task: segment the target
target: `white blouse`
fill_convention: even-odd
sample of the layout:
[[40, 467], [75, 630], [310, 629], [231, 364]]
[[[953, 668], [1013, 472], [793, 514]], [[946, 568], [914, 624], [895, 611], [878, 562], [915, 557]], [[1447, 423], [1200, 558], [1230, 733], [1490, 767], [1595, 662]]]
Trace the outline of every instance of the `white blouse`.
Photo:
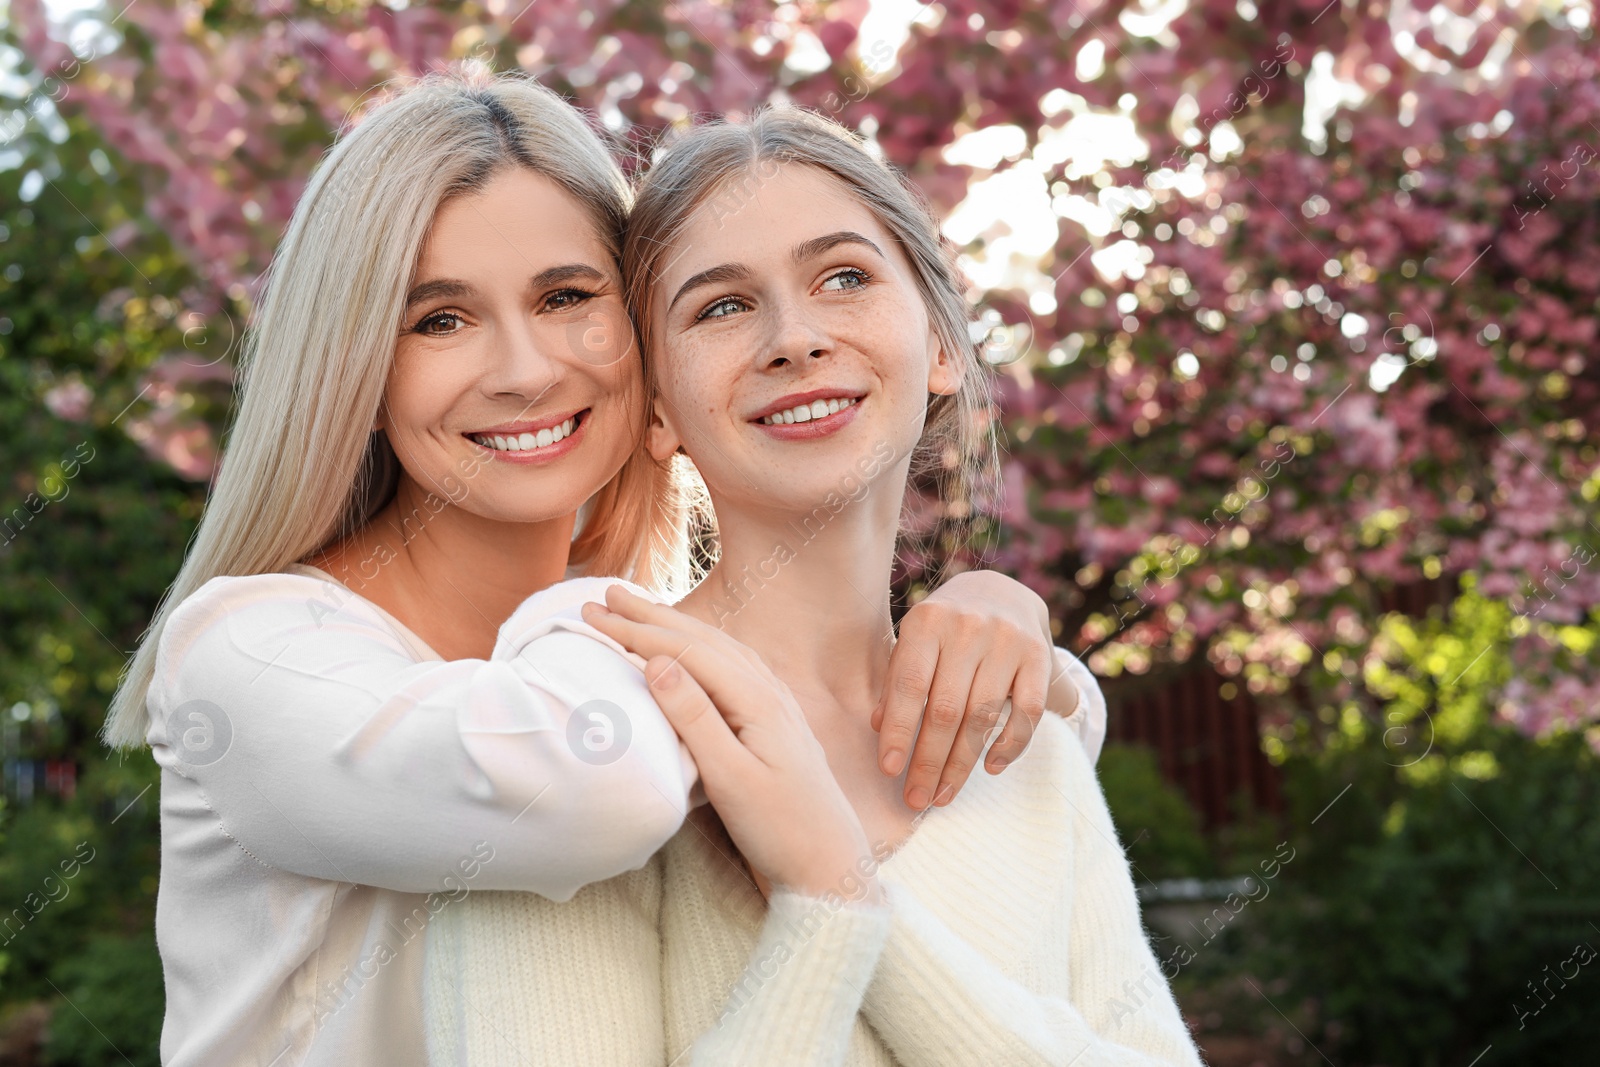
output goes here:
[[502, 626], [491, 659], [443, 660], [389, 613], [312, 568], [294, 564], [293, 573], [214, 578], [174, 610], [162, 634], [148, 704], [148, 741], [161, 768], [162, 862], [155, 923], [168, 997], [160, 1054], [166, 1066], [425, 1064], [421, 1016], [422, 932], [438, 912], [473, 889], [517, 889], [564, 901], [583, 886], [641, 867], [681, 826], [698, 773], [637, 672], [618, 672], [613, 648], [569, 630], [578, 606], [617, 580], [589, 578], [560, 583], [529, 597]]

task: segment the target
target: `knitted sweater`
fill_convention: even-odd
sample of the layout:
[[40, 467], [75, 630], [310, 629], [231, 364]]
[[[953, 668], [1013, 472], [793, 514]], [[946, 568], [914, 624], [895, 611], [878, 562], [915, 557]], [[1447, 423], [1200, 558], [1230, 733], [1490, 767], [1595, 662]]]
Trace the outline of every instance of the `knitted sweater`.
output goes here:
[[886, 931], [878, 910], [777, 892], [766, 907], [712, 811], [701, 807], [645, 869], [586, 889], [565, 905], [518, 893], [475, 893], [431, 928], [424, 987], [432, 1063], [638, 1064], [886, 1065], [1057, 1064], [1195, 1065], [1201, 1061], [1142, 930], [1128, 867], [1084, 747], [1066, 721], [1047, 715], [1024, 756], [1001, 775], [976, 774], [950, 805], [927, 812], [910, 838], [879, 867], [890, 910]]

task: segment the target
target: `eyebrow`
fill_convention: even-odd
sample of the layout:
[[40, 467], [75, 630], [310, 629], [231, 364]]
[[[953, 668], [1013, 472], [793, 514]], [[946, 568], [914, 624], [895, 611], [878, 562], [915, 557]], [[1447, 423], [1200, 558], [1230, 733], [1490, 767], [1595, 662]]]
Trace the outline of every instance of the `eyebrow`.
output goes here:
[[798, 265], [809, 259], [827, 252], [842, 244], [854, 244], [863, 245], [882, 257], [883, 253], [873, 241], [855, 231], [838, 231], [826, 235], [808, 240], [796, 246], [792, 252], [792, 259]]
[[[791, 253], [792, 260], [798, 265], [843, 244], [857, 244], [870, 249], [881, 257], [883, 253], [874, 242], [854, 231], [838, 231], [829, 234], [806, 240], [795, 246]], [[748, 280], [752, 276], [749, 268], [739, 264], [723, 264], [697, 273], [684, 282], [673, 297], [667, 308], [668, 313], [686, 293], [705, 285], [724, 282]]]
[[[581, 279], [602, 282], [607, 281], [607, 275], [591, 265], [580, 263], [572, 263], [549, 268], [532, 277], [527, 286], [527, 291], [532, 292], [563, 283]], [[470, 284], [461, 280], [445, 278], [422, 282], [410, 290], [406, 297], [405, 306], [407, 310], [419, 303], [439, 298], [462, 298], [474, 295], [478, 291]]]

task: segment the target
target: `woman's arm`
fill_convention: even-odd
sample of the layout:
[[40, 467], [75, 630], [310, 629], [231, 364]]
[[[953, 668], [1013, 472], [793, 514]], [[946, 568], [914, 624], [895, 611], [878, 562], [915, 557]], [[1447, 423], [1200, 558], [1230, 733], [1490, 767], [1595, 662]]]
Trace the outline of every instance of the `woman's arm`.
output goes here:
[[411, 892], [449, 891], [464, 856], [493, 851], [474, 875], [473, 888], [529, 890], [562, 901], [582, 886], [642, 865], [681, 825], [696, 770], [634, 668], [618, 669], [617, 653], [590, 636], [577, 610], [587, 590], [614, 583], [592, 579], [558, 585], [531, 597], [503, 624], [491, 660], [417, 661], [373, 605], [317, 578], [276, 574], [214, 579], [175, 610], [163, 631], [151, 692], [149, 740], [160, 766], [194, 782], [228, 838], [263, 864], [309, 877]]
[[716, 1026], [695, 1040], [694, 1064], [828, 1065], [843, 1062], [864, 989], [888, 931], [889, 914], [875, 876], [877, 863], [856, 814], [833, 775], [822, 748], [792, 693], [754, 652], [722, 631], [664, 605], [651, 604], [619, 588], [607, 591], [606, 604], [586, 607], [588, 621], [632, 651], [648, 658], [645, 674], [662, 710], [694, 754], [709, 801], [770, 903], [760, 938]]
[[[949, 803], [965, 783], [987, 744], [993, 739], [985, 764], [990, 773], [997, 773], [1021, 754], [1045, 709], [1074, 721], [1095, 759], [1105, 732], [1105, 706], [1096, 685], [1092, 700], [1081, 686], [1093, 676], [1065, 668], [1075, 657], [1052, 644], [1048, 611], [1042, 598], [1022, 584], [996, 572], [981, 570], [956, 575], [905, 613], [891, 658], [884, 692], [872, 721], [880, 732], [879, 765], [886, 774], [895, 775], [906, 769], [905, 799], [912, 808]], [[1012, 701], [1013, 715], [1001, 722], [1005, 700]]]
[[[664, 906], [684, 908], [684, 899], [663, 905], [661, 853], [639, 870], [582, 889], [570, 902], [556, 903], [530, 893], [472, 893], [439, 914], [428, 928], [423, 980], [424, 1028], [431, 1063], [497, 1067], [603, 1064], [619, 1067], [822, 1067], [840, 1063], [889, 925], [888, 906], [834, 902], [777, 890], [759, 938], [713, 1025], [709, 1020], [667, 1017], [705, 976], [711, 944], [695, 937], [695, 972], [684, 976], [663, 974]], [[672, 920], [697, 927], [709, 916], [697, 911]], [[687, 1048], [679, 1037], [686, 1025], [704, 1032]], [[667, 997], [664, 981], [679, 981], [680, 997]]]
[[[996, 915], [972, 915], [959, 934], [907, 885], [885, 871], [885, 889], [895, 913], [890, 935], [862, 1008], [866, 1018], [904, 1067], [952, 1067], [979, 1062], [1088, 1067], [1190, 1067], [1201, 1062], [1142, 928], [1133, 883], [1108, 812], [1079, 745], [1053, 744], [1063, 755], [1064, 772], [1053, 775], [1071, 839], [1072, 870], [1028, 872], [1059, 880], [1051, 915], [999, 915], [1007, 902], [996, 903]], [[975, 941], [997, 924], [1040, 930], [1067, 925], [1069, 948], [1061, 959], [997, 960], [994, 948], [982, 952]], [[1029, 880], [1017, 879], [1019, 897]]]
[[[779, 888], [773, 892], [759, 940], [720, 1013], [717, 1024], [694, 1042], [689, 1062], [696, 1067], [743, 1067], [752, 1063], [770, 1067], [827, 1067], [843, 1063], [858, 1012], [890, 929], [890, 908], [882, 902], [850, 901], [803, 894]], [[668, 1063], [678, 1063], [677, 1050], [668, 1048]]]

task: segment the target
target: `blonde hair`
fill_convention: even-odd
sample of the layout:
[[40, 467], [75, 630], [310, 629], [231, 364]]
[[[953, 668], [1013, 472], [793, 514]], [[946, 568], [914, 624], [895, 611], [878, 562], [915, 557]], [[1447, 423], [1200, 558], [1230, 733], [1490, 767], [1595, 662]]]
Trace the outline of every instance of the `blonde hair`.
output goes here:
[[[264, 295], [239, 361], [239, 405], [225, 458], [191, 547], [130, 662], [108, 712], [103, 737], [113, 747], [141, 744], [156, 651], [169, 612], [215, 576], [273, 573], [363, 526], [394, 494], [399, 465], [383, 433], [371, 433], [394, 358], [396, 330], [423, 241], [442, 202], [479, 189], [504, 167], [523, 166], [556, 182], [585, 208], [608, 248], [618, 257], [631, 198], [628, 185], [602, 140], [572, 105], [525, 76], [456, 69], [400, 84], [338, 137], [301, 196], [274, 257]], [[591, 498], [569, 558], [591, 573], [623, 575], [671, 596], [686, 573], [685, 533], [671, 525], [670, 483], [644, 449], [636, 447], [619, 472]], [[641, 402], [637, 433], [642, 439], [645, 411]]]
[[909, 468], [912, 483], [931, 484], [943, 506], [943, 539], [948, 549], [963, 540], [976, 516], [975, 501], [992, 497], [999, 480], [997, 445], [992, 420], [993, 388], [988, 366], [973, 335], [972, 316], [953, 251], [921, 192], [892, 167], [869, 154], [851, 130], [829, 119], [796, 106], [764, 108], [743, 121], [716, 120], [692, 128], [673, 139], [639, 184], [623, 247], [624, 284], [644, 357], [646, 394], [654, 397], [659, 381], [652, 356], [656, 280], [671, 249], [678, 244], [694, 213], [720, 191], [752, 192], [739, 182], [759, 182], [785, 163], [814, 167], [832, 176], [861, 201], [901, 248], [910, 263], [916, 285], [941, 346], [962, 378], [956, 393], [933, 397]]

